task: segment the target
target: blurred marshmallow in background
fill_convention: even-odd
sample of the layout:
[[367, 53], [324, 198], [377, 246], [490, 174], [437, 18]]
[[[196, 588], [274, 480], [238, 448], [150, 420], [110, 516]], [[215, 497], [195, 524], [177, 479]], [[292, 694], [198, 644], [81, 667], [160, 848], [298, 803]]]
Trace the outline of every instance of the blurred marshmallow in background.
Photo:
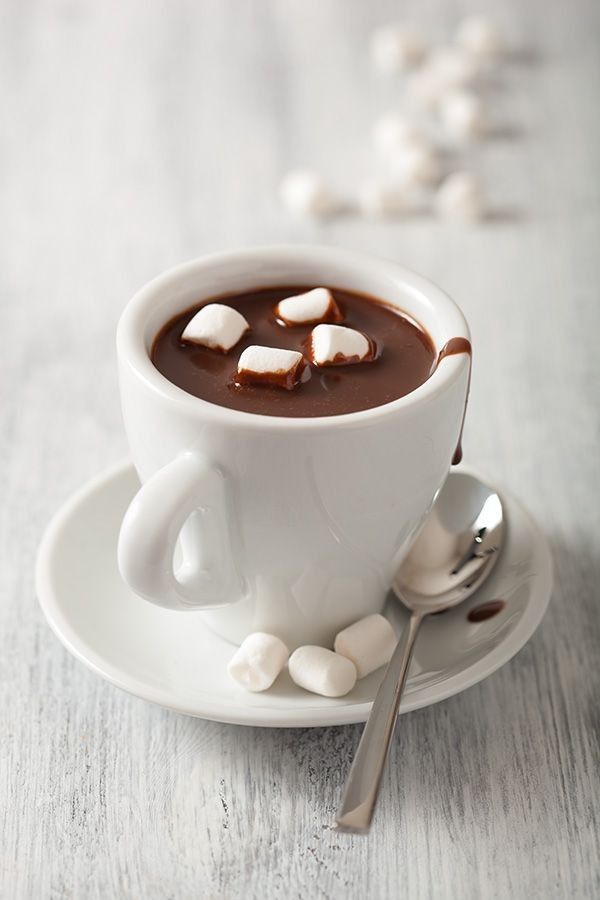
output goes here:
[[424, 37], [415, 26], [400, 24], [388, 25], [378, 29], [372, 34], [369, 45], [370, 57], [374, 68], [385, 74], [402, 72], [420, 62], [426, 51], [426, 43]]
[[[293, 170], [283, 177], [280, 186], [281, 202], [291, 215], [317, 219], [351, 211], [367, 219], [391, 220], [429, 211], [447, 224], [484, 221], [483, 209], [484, 193], [480, 176], [471, 172], [476, 143], [478, 155], [485, 155], [485, 142], [491, 138], [489, 106], [494, 102], [488, 83], [489, 71], [498, 71], [503, 58], [503, 42], [501, 32], [491, 20], [480, 16], [470, 16], [457, 23], [446, 43], [437, 42], [414, 23], [399, 21], [380, 26], [368, 38], [366, 49], [372, 68], [395, 86], [397, 105], [375, 115], [370, 131], [372, 154], [370, 168], [357, 177], [357, 188], [346, 190], [346, 197], [336, 191], [315, 171], [305, 169]], [[468, 151], [468, 159], [459, 155]]]

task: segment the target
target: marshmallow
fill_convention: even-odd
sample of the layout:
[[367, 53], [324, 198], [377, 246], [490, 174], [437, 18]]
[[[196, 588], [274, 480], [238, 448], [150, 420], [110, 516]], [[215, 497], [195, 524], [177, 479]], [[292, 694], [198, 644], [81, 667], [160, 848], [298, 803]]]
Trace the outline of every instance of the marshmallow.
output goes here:
[[483, 105], [479, 97], [471, 91], [465, 90], [454, 90], [442, 96], [439, 106], [440, 119], [445, 130], [449, 137], [464, 141], [472, 140], [482, 135], [484, 127], [484, 120]]
[[286, 664], [289, 654], [287, 646], [276, 636], [260, 632], [249, 634], [230, 660], [228, 667], [229, 675], [237, 682], [248, 690], [255, 692], [263, 691], [269, 688], [273, 683]]
[[439, 49], [430, 57], [422, 71], [430, 77], [440, 93], [453, 88], [467, 86], [475, 80], [479, 72], [479, 67], [477, 63], [470, 55], [459, 49], [450, 47]]
[[392, 24], [378, 29], [371, 36], [369, 48], [370, 56], [373, 66], [378, 70], [384, 73], [393, 73], [401, 71], [419, 62], [423, 56], [426, 48], [421, 34], [415, 29], [409, 26], [397, 25]]
[[314, 693], [329, 697], [339, 697], [348, 693], [355, 685], [357, 676], [356, 669], [353, 663], [348, 659], [328, 649], [318, 646], [302, 646], [292, 653], [288, 665], [291, 678], [299, 686]]
[[298, 384], [306, 367], [302, 353], [292, 350], [263, 346], [251, 345], [244, 350], [239, 359], [238, 363], [236, 380], [239, 385], [256, 384], [263, 384], [281, 387], [290, 390]]
[[389, 662], [397, 643], [397, 639], [391, 624], [383, 615], [373, 614], [361, 619], [340, 632], [336, 636], [334, 646], [335, 652], [351, 660], [356, 668], [358, 679], [362, 678]]
[[441, 93], [443, 89], [440, 84], [435, 72], [427, 65], [418, 70], [408, 81], [407, 86], [407, 97], [412, 106], [431, 112], [435, 110]]
[[426, 145], [414, 144], [401, 149], [390, 159], [390, 167], [398, 184], [407, 187], [430, 184], [439, 177], [439, 162], [436, 154], [432, 148]]
[[283, 299], [275, 306], [275, 315], [286, 325], [290, 326], [304, 324], [311, 324], [323, 321], [341, 321], [343, 317], [330, 291], [323, 287], [314, 289], [302, 294]]
[[319, 324], [312, 330], [310, 339], [311, 357], [313, 363], [317, 366], [335, 365], [361, 362], [372, 359], [374, 355], [374, 346], [368, 337], [361, 332], [345, 326], [326, 324]]
[[360, 186], [357, 200], [359, 208], [363, 215], [373, 218], [383, 218], [396, 215], [405, 210], [407, 206], [407, 199], [405, 187], [391, 182], [374, 180], [368, 180]]
[[390, 112], [381, 116], [375, 123], [372, 130], [372, 140], [375, 147], [383, 156], [387, 156], [406, 146], [423, 143], [425, 139], [420, 130], [411, 119], [394, 112]]
[[181, 336], [181, 340], [200, 344], [222, 352], [227, 352], [237, 343], [250, 327], [243, 315], [233, 308], [217, 303], [211, 303], [201, 308], [188, 323]]
[[311, 216], [318, 217], [330, 215], [335, 209], [335, 199], [318, 174], [309, 170], [293, 170], [282, 179], [280, 186], [280, 198], [285, 208], [291, 213], [298, 216]]
[[483, 17], [477, 16], [472, 16], [465, 19], [460, 23], [456, 36], [457, 43], [466, 51], [482, 59], [492, 59], [500, 54], [502, 47], [502, 40], [498, 30], [494, 23]]
[[482, 217], [484, 204], [483, 193], [481, 183], [477, 176], [468, 172], [455, 172], [447, 177], [438, 190], [435, 200], [435, 206], [439, 216], [446, 219], [467, 222], [472, 222]]

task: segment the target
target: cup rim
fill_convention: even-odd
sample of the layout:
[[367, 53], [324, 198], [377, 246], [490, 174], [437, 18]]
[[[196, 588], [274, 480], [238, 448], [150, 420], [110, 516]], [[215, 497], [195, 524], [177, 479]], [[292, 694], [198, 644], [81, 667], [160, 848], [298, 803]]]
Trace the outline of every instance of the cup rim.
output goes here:
[[177, 282], [215, 266], [243, 263], [248, 264], [289, 259], [299, 262], [304, 261], [345, 264], [376, 272], [427, 298], [439, 316], [444, 318], [453, 337], [463, 337], [470, 341], [470, 333], [464, 314], [448, 295], [428, 279], [393, 261], [358, 251], [324, 245], [278, 244], [211, 253], [174, 266], [145, 284], [127, 304], [119, 320], [117, 330], [117, 352], [120, 363], [126, 363], [145, 384], [164, 399], [193, 415], [242, 428], [278, 431], [303, 431], [366, 425], [426, 402], [459, 376], [464, 366], [464, 353], [445, 357], [425, 382], [406, 395], [376, 407], [338, 415], [305, 417], [272, 416], [224, 407], [190, 394], [167, 379], [152, 363], [145, 342], [145, 323], [157, 298], [169, 292]]

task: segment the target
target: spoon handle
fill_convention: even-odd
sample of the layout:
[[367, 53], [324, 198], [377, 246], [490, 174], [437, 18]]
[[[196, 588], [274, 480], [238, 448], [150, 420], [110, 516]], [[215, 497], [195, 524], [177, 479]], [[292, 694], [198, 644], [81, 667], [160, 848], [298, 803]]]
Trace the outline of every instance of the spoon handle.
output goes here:
[[400, 702], [404, 689], [414, 646], [423, 614], [413, 613], [394, 651], [375, 699], [347, 779], [344, 796], [336, 818], [338, 830], [366, 834], [371, 824], [380, 784], [395, 728]]

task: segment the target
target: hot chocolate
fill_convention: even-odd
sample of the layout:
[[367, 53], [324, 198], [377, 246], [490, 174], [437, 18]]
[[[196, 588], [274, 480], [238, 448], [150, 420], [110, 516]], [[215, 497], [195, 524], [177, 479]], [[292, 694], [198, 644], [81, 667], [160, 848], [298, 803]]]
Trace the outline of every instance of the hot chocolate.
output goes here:
[[[255, 290], [204, 301], [180, 314], [166, 324], [155, 339], [151, 354], [154, 365], [171, 382], [193, 395], [216, 404], [238, 410], [265, 415], [295, 417], [333, 416], [377, 407], [410, 393], [427, 380], [437, 364], [436, 354], [430, 337], [418, 324], [389, 305], [374, 298], [349, 291], [329, 288], [338, 312], [333, 320], [368, 337], [374, 349], [363, 360], [350, 364], [316, 365], [311, 360], [311, 338], [316, 323], [292, 324], [277, 317], [278, 304], [283, 300], [310, 290], [312, 286], [293, 286]], [[281, 383], [252, 383], [246, 378], [237, 377], [239, 359], [245, 348], [255, 346], [300, 351], [310, 365], [309, 377], [303, 376], [292, 390], [283, 389]], [[183, 331], [199, 310], [209, 302], [227, 306], [242, 314], [250, 327], [227, 353], [182, 339]]]
[[300, 646], [332, 647], [335, 636], [352, 622], [381, 612], [396, 566], [445, 479], [457, 441], [466, 398], [469, 362], [467, 342], [468, 326], [459, 310], [440, 289], [395, 263], [333, 248], [298, 246], [233, 251], [184, 264], [154, 280], [135, 296], [121, 318], [117, 339], [122, 407], [134, 463], [143, 481], [123, 520], [118, 547], [119, 570], [132, 592], [171, 610], [198, 609], [211, 630], [239, 646], [253, 631], [277, 635], [291, 651]]

